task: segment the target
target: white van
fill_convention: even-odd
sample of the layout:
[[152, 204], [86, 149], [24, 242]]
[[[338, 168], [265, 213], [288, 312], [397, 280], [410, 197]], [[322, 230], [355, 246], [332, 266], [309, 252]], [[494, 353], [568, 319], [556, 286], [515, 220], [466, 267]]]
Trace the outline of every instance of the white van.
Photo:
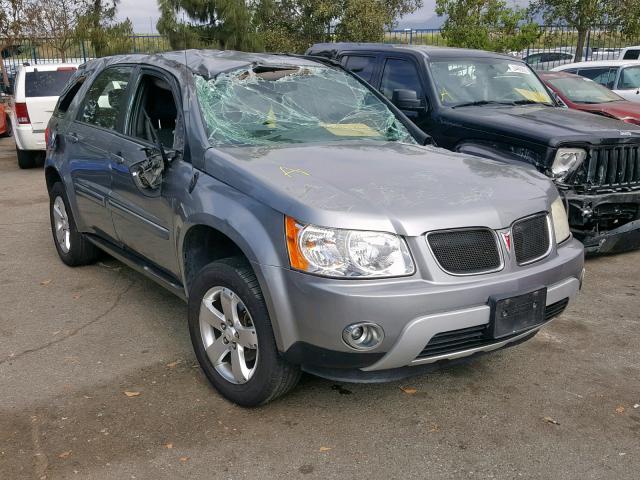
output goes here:
[[45, 136], [45, 130], [60, 94], [69, 79], [77, 69], [78, 64], [68, 63], [60, 64], [51, 64], [25, 65], [20, 67], [16, 76], [14, 87], [14, 102], [11, 111], [11, 119], [13, 132], [16, 144], [18, 163], [20, 168], [30, 168], [34, 166], [39, 158], [42, 158], [46, 149]]

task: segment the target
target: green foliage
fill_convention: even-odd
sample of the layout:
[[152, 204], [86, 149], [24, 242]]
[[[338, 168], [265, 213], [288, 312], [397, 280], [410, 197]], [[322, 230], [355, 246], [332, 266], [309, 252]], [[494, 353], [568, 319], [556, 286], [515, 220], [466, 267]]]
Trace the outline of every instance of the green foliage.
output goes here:
[[265, 50], [283, 52], [304, 52], [311, 44], [331, 39], [357, 41], [383, 41], [385, 28], [389, 28], [399, 16], [412, 12], [421, 6], [422, 0], [254, 0], [247, 2], [240, 0], [224, 0], [213, 3], [209, 0], [158, 0], [161, 16], [157, 24], [158, 31], [169, 38], [173, 48], [186, 48], [205, 46], [227, 49], [254, 50]]
[[601, 30], [612, 32], [618, 31], [625, 35], [635, 35], [640, 33], [640, 0], [535, 0], [530, 7], [531, 12], [541, 13], [546, 22], [557, 24], [565, 24], [576, 29], [577, 33], [576, 60], [580, 60], [582, 56], [586, 34], [592, 27], [597, 27]]
[[97, 57], [102, 56], [128, 52], [131, 48], [132, 44], [133, 27], [129, 19], [119, 22], [115, 20], [118, 0], [80, 0], [82, 11], [76, 29], [76, 36], [81, 40], [88, 40], [91, 44]]
[[208, 0], [158, 0], [161, 16], [157, 24], [158, 31], [169, 38], [173, 48], [194, 48], [206, 46], [225, 49], [254, 50], [259, 46], [259, 41], [251, 27], [251, 17], [249, 9], [244, 0], [219, 0], [215, 2]]
[[440, 16], [447, 16], [441, 32], [448, 45], [452, 46], [505, 52], [521, 50], [537, 39], [540, 34], [538, 25], [528, 18], [526, 10], [518, 7], [509, 8], [504, 0], [436, 0], [436, 13]]

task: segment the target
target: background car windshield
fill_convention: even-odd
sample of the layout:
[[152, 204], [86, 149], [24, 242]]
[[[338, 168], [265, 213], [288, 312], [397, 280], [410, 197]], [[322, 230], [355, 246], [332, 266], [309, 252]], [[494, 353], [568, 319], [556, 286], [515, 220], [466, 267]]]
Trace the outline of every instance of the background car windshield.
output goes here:
[[211, 80], [196, 76], [197, 95], [212, 145], [266, 145], [288, 143], [306, 143], [366, 139], [415, 143], [413, 138], [399, 120], [372, 91], [341, 70], [317, 66], [294, 66], [272, 67], [257, 66], [222, 74]]
[[68, 70], [46, 71], [41, 71], [27, 72], [25, 78], [25, 97], [32, 97], [59, 96], [70, 77], [75, 73], [75, 69], [66, 69]]
[[441, 103], [448, 106], [458, 106], [477, 102], [502, 103], [508, 104], [519, 103], [538, 103], [552, 105], [553, 103], [546, 89], [527, 65], [516, 61], [491, 58], [485, 59], [476, 59], [457, 58], [446, 60], [439, 60], [430, 62], [431, 71]]
[[557, 78], [549, 80], [550, 84], [557, 89], [572, 102], [577, 103], [606, 103], [620, 101], [624, 99], [610, 90], [586, 78], [580, 77], [568, 77], [566, 78]]
[[622, 69], [619, 82], [618, 89], [636, 89], [640, 88], [640, 66], [636, 66], [632, 67], [629, 67]]

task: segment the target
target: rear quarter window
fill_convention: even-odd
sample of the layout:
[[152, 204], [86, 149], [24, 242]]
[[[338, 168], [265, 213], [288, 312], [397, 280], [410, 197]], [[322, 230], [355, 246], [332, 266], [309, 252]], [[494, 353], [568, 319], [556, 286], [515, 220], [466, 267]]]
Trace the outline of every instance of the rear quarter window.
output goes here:
[[75, 71], [73, 68], [68, 70], [42, 71], [27, 72], [25, 76], [25, 97], [41, 97], [56, 96], [60, 95], [66, 84]]

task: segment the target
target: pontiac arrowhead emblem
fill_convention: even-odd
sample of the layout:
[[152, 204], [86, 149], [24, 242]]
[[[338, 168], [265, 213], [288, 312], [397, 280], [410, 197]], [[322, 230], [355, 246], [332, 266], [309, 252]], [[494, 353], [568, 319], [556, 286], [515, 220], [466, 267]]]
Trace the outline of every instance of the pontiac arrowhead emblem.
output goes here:
[[511, 232], [501, 232], [502, 239], [504, 243], [506, 249], [509, 254], [511, 253], [511, 247], [512, 243]]

